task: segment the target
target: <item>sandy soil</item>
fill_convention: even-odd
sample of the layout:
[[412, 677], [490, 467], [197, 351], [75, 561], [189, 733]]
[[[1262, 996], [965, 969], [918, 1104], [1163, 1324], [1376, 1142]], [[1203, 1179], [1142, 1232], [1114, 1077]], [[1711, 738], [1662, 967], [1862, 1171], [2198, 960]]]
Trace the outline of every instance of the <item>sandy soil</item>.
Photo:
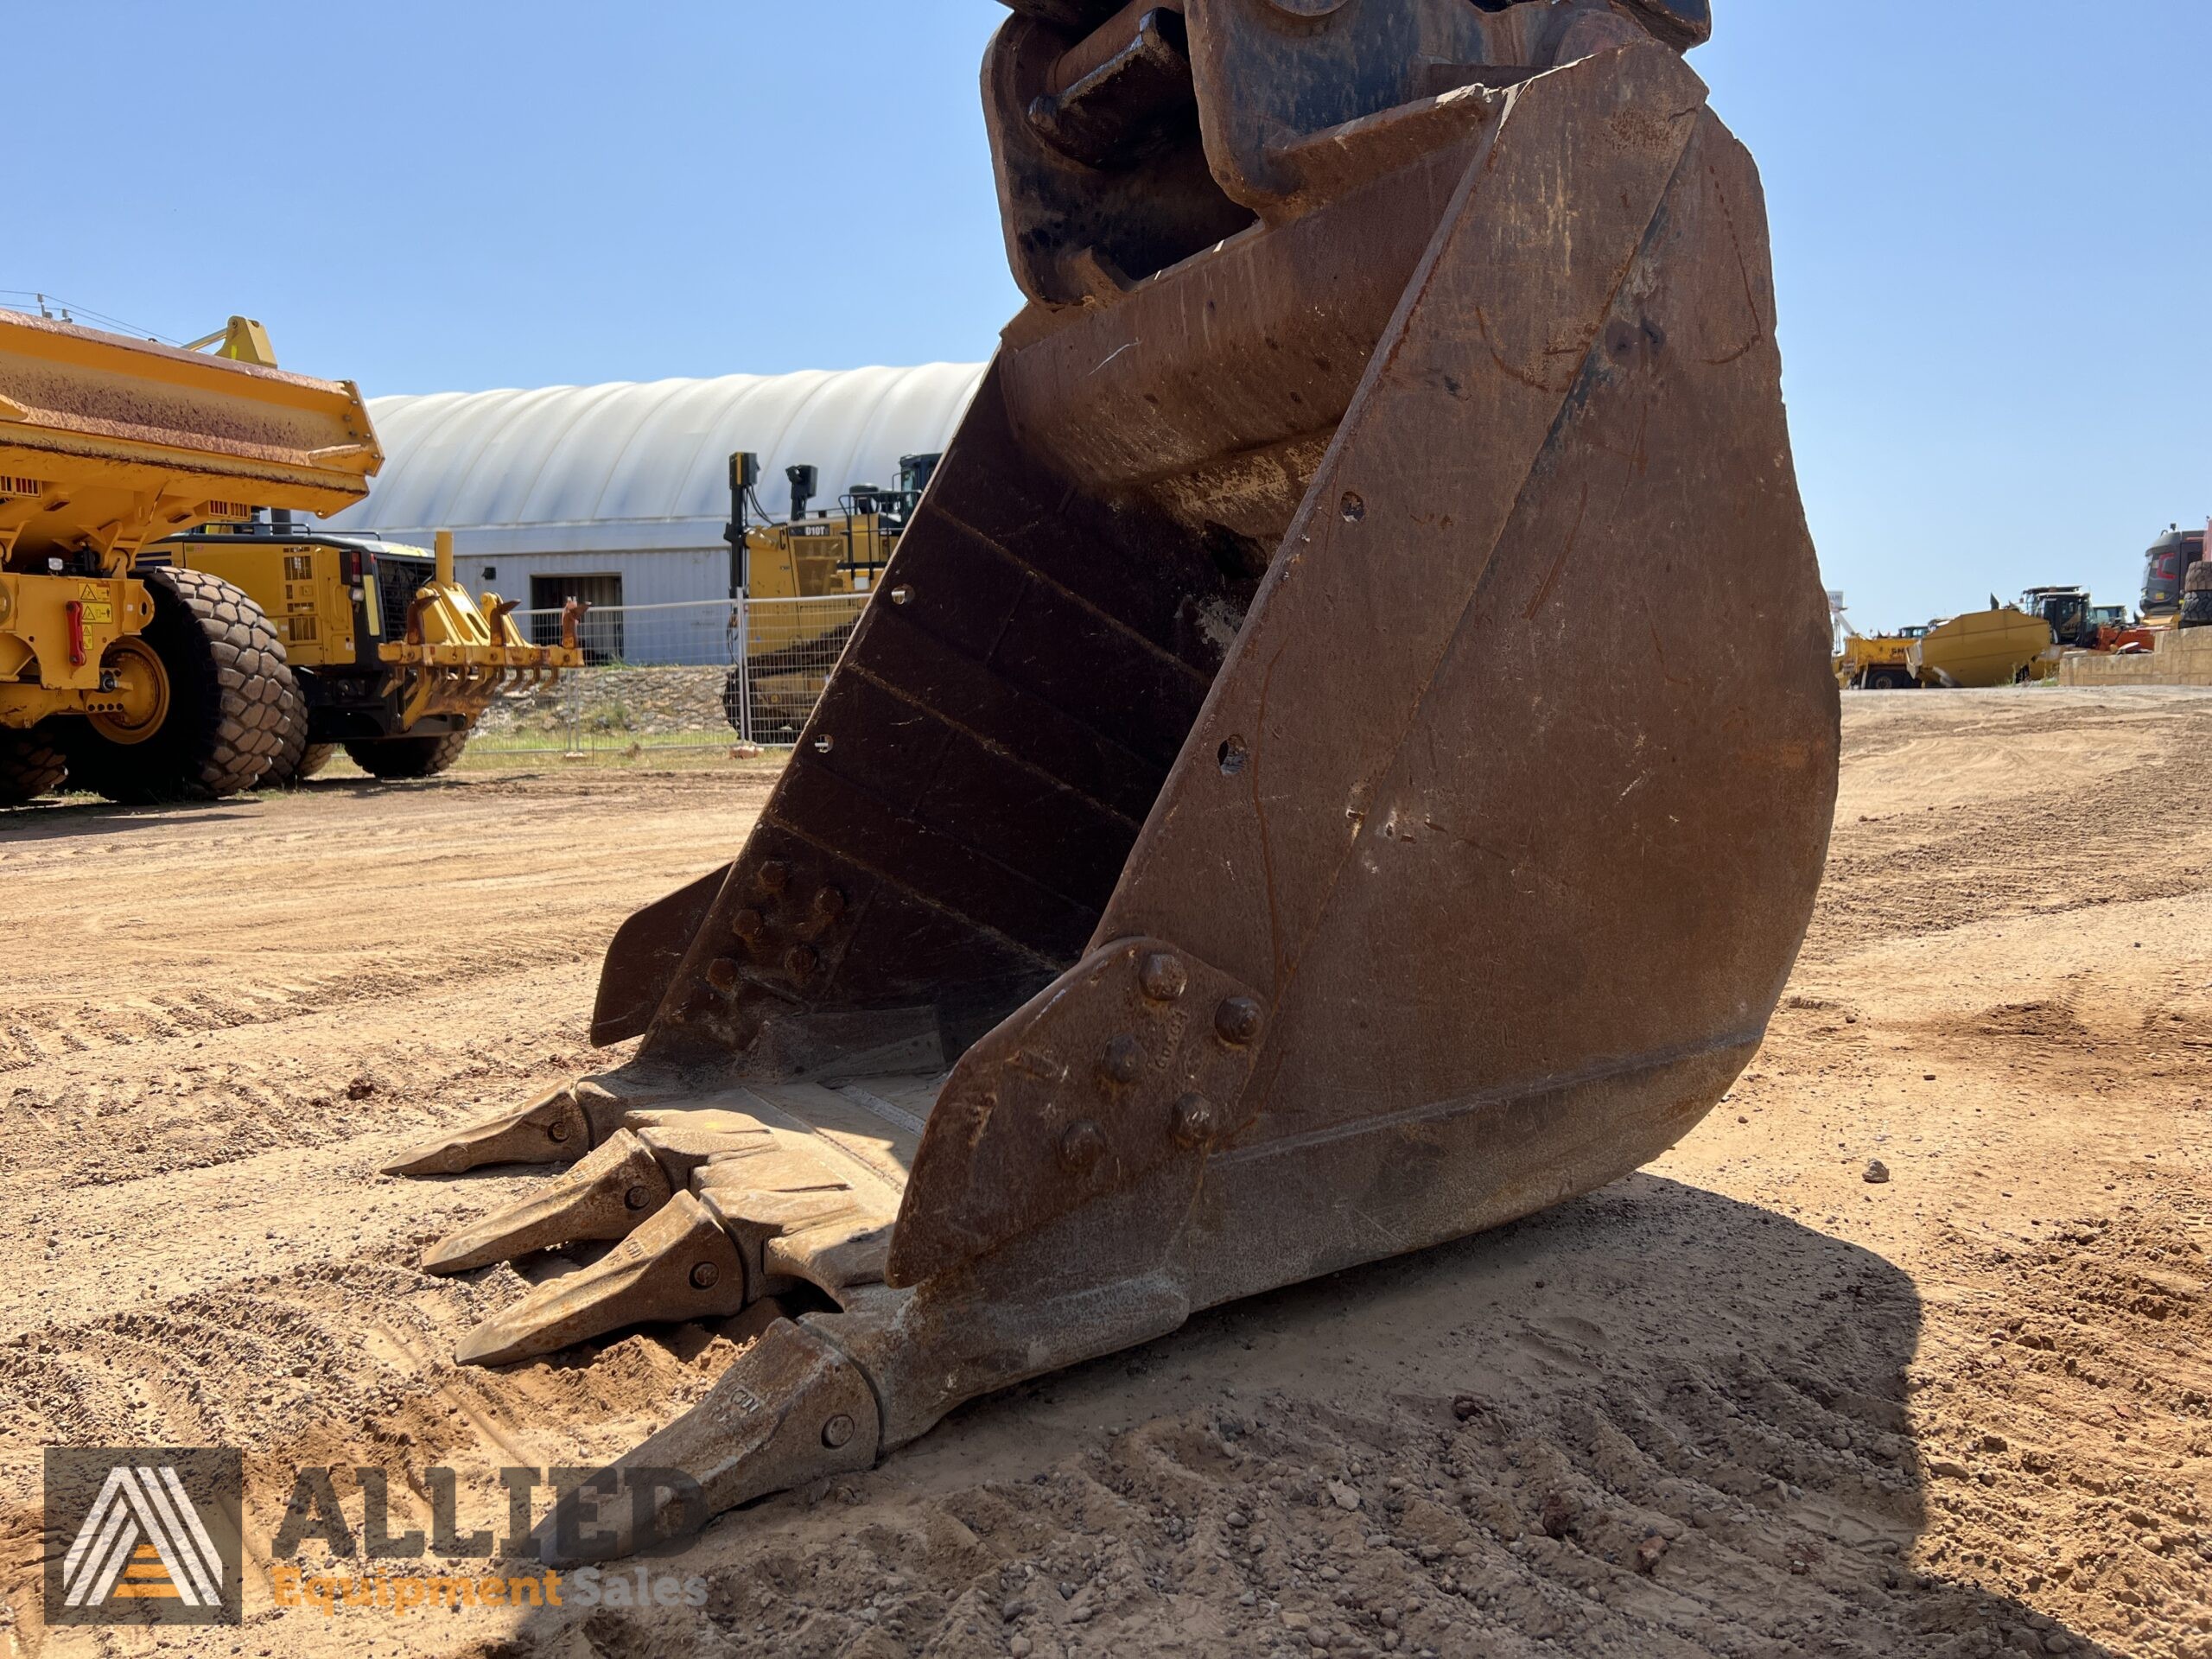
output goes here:
[[[1979, 1655], [2002, 1652], [2212, 1656], [2212, 697], [2045, 692], [1853, 696], [1830, 880], [1786, 1007], [1737, 1092], [1681, 1147], [1631, 1181], [1497, 1234], [1204, 1315], [1176, 1337], [970, 1407], [880, 1468], [727, 1516], [670, 1568], [706, 1581], [698, 1609], [418, 1615], [279, 1610], [251, 1574], [245, 1628], [171, 1638], [191, 1652], [708, 1655]], [[503, 1517], [493, 1467], [598, 1462], [702, 1392], [741, 1333], [666, 1331], [498, 1373], [454, 1368], [455, 1338], [524, 1287], [512, 1268], [441, 1281], [413, 1268], [420, 1247], [530, 1178], [407, 1185], [373, 1173], [392, 1150], [588, 1066], [583, 1030], [600, 947], [622, 916], [734, 851], [763, 793], [759, 777], [547, 774], [382, 789], [331, 782], [289, 798], [164, 812], [50, 806], [0, 822], [0, 891], [14, 962], [0, 1020], [0, 1619], [14, 1653], [139, 1653], [155, 1640], [44, 1630], [38, 1605], [42, 1444], [231, 1444], [248, 1449], [250, 1541], [264, 1554], [296, 1463], [389, 1469], [397, 1526], [427, 1525], [424, 1465], [460, 1470], [464, 1529]]]

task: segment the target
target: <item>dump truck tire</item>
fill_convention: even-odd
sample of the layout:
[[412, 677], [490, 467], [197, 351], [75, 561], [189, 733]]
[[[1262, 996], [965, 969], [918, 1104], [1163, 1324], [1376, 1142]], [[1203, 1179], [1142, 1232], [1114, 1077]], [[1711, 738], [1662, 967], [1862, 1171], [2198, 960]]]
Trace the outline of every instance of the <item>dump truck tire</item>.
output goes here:
[[304, 779], [303, 761], [308, 749], [309, 709], [296, 677], [287, 670], [282, 679], [283, 728], [279, 751], [261, 781], [264, 787], [289, 788]]
[[18, 806], [60, 787], [67, 776], [67, 759], [48, 730], [41, 726], [25, 730], [0, 729], [0, 808]]
[[327, 743], [309, 743], [304, 749], [296, 773], [296, 781], [305, 781], [320, 774], [327, 766], [337, 750], [339, 745]]
[[1865, 683], [1867, 690], [1881, 691], [1910, 689], [1914, 685], [1910, 676], [1903, 671], [1883, 669], [1872, 671], [1866, 676]]
[[2183, 595], [2177, 620], [2179, 627], [2189, 628], [2212, 626], [2212, 561], [2201, 560], [2189, 567], [2183, 580]]
[[352, 741], [345, 745], [348, 756], [363, 769], [376, 778], [389, 779], [425, 779], [445, 772], [458, 760], [467, 742], [467, 732], [432, 736], [411, 736]]
[[142, 637], [158, 658], [168, 679], [168, 709], [157, 728], [135, 742], [118, 741], [86, 721], [70, 720], [64, 728], [69, 774], [81, 785], [121, 804], [225, 798], [257, 786], [276, 760], [283, 740], [286, 696], [296, 694], [278, 636], [263, 610], [238, 588], [204, 572], [159, 568], [140, 573], [154, 601], [154, 619]]

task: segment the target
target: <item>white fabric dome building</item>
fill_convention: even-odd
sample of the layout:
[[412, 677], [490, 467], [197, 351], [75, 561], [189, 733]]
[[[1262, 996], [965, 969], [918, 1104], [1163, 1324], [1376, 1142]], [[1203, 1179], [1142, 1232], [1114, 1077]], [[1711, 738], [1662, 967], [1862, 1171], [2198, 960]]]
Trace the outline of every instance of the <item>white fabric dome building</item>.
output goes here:
[[740, 449], [761, 456], [760, 501], [779, 515], [788, 505], [784, 468], [804, 462], [820, 469], [817, 508], [831, 507], [854, 484], [897, 485], [900, 456], [945, 449], [983, 373], [983, 365], [936, 364], [906, 369], [880, 368], [372, 398], [368, 405], [387, 459], [366, 500], [327, 521], [328, 527], [427, 546], [440, 528], [454, 531], [459, 576], [474, 589], [492, 588], [539, 609], [579, 595], [600, 605], [642, 605], [723, 598], [729, 586], [728, 457]]

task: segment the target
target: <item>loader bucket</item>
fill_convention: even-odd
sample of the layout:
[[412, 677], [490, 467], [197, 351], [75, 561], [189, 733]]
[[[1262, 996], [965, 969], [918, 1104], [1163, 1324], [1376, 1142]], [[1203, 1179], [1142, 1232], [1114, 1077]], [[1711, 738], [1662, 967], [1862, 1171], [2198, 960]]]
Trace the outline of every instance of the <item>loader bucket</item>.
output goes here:
[[607, 957], [594, 1037], [643, 1039], [629, 1063], [421, 1151], [399, 1171], [584, 1159], [545, 1194], [474, 1224], [430, 1261], [445, 1270], [635, 1227], [610, 1255], [524, 1297], [469, 1341], [467, 1357], [503, 1363], [644, 1321], [712, 1318], [798, 1290], [832, 1310], [772, 1322], [708, 1395], [596, 1483], [639, 1503], [566, 1497], [543, 1531], [556, 1555], [639, 1548], [658, 1527], [880, 1458], [976, 1395], [1173, 1331], [1199, 1308], [1490, 1228], [1624, 1176], [1696, 1125], [1755, 1052], [1799, 947], [1822, 867], [1835, 785], [1839, 723], [1824, 601], [1791, 470], [1759, 182], [1677, 50], [1703, 35], [1701, 5], [1469, 7], [1463, 0], [1187, 0], [1180, 7], [1022, 0], [990, 51], [984, 88], [1022, 311], [871, 601], [755, 830], [734, 863], [632, 918]]

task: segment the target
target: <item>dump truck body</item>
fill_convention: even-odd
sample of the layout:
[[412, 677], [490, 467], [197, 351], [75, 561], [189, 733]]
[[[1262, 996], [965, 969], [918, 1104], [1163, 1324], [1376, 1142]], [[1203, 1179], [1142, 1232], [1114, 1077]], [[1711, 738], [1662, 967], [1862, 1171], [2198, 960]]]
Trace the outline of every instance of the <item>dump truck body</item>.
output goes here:
[[1913, 645], [1907, 660], [1922, 684], [1955, 688], [1985, 688], [2005, 685], [2056, 672], [2057, 658], [2052, 629], [2044, 619], [2008, 606], [1954, 618], [1934, 626]]
[[1027, 297], [743, 850], [620, 930], [602, 974], [594, 1040], [641, 1039], [627, 1064], [422, 1148], [394, 1170], [442, 1174], [505, 1160], [574, 1163], [569, 1175], [434, 1248], [425, 1268], [449, 1273], [589, 1237], [625, 1243], [495, 1313], [459, 1357], [518, 1363], [635, 1322], [715, 1317], [798, 1289], [833, 1308], [772, 1321], [700, 1403], [556, 1509], [543, 1535], [552, 1554], [577, 1552], [598, 1491], [604, 1548], [640, 1547], [668, 1522], [877, 1459], [976, 1395], [1174, 1330], [1196, 1308], [1465, 1235], [1617, 1179], [1681, 1137], [1719, 1099], [1761, 1040], [1811, 913], [1834, 799], [1839, 715], [1827, 608], [1791, 467], [1757, 172], [1678, 52], [1705, 33], [1703, 6], [1382, 0], [1351, 10], [1236, 0], [1141, 6], [1021, 0], [986, 61], [985, 105], [1015, 276]]
[[[283, 656], [264, 620], [207, 582], [140, 582], [132, 571], [140, 550], [158, 538], [213, 522], [245, 519], [255, 505], [332, 512], [360, 499], [382, 458], [357, 388], [12, 313], [0, 312], [0, 802], [20, 801], [60, 783], [64, 760], [84, 779], [128, 792], [224, 792], [257, 779], [279, 741], [276, 696]], [[186, 658], [170, 660], [139, 638], [157, 628]], [[212, 653], [222, 655], [232, 682], [220, 682]], [[162, 626], [162, 611], [176, 611], [175, 627]], [[172, 718], [205, 728], [189, 735]]]

